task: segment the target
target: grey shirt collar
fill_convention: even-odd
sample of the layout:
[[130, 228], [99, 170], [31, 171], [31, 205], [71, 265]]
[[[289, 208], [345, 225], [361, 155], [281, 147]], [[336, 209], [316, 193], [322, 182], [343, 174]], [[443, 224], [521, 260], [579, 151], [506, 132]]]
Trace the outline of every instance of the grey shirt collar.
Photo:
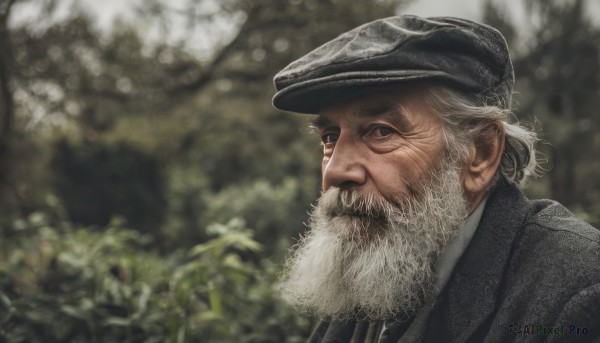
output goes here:
[[436, 290], [433, 296], [437, 296], [445, 286], [449, 279], [455, 266], [469, 244], [479, 224], [488, 197], [485, 197], [478, 206], [465, 221], [460, 229], [455, 234], [448, 245], [443, 249], [438, 258], [435, 265], [436, 281]]

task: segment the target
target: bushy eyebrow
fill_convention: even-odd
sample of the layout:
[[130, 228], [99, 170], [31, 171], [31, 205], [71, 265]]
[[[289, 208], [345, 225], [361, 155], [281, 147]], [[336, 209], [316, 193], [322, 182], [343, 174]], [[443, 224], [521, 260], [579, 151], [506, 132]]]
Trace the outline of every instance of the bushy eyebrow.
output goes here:
[[400, 105], [395, 102], [389, 101], [385, 101], [385, 102], [373, 104], [372, 106], [367, 106], [359, 111], [358, 114], [361, 117], [383, 117], [389, 120], [395, 124], [398, 128], [403, 130], [408, 129], [412, 126], [404, 110]]
[[[359, 118], [364, 118], [383, 117], [394, 123], [400, 130], [408, 130], [412, 125], [402, 107], [395, 102], [385, 101], [366, 106], [358, 110], [355, 115]], [[311, 121], [311, 128], [318, 130], [332, 125], [331, 121], [326, 116], [319, 115]]]
[[325, 127], [329, 126], [331, 123], [331, 121], [327, 118], [320, 115], [317, 116], [317, 117], [312, 120], [310, 126], [315, 129], [322, 129]]

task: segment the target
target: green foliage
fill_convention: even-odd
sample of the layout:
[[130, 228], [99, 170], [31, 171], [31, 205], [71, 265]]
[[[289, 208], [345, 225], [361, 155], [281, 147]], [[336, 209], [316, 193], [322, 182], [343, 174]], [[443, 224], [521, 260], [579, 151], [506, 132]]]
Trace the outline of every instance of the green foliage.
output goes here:
[[[404, 0], [361, 2], [349, 0], [228, 0], [222, 1], [184, 0], [178, 11], [164, 1], [145, 1], [133, 22], [118, 21], [109, 33], [96, 31], [92, 16], [75, 11], [72, 16], [38, 29], [32, 24], [3, 31], [11, 40], [0, 40], [4, 52], [12, 49], [11, 82], [14, 97], [15, 127], [10, 154], [12, 198], [0, 192], [0, 342], [298, 342], [306, 338], [313, 323], [285, 305], [277, 296], [276, 285], [281, 261], [291, 240], [303, 230], [308, 208], [319, 192], [320, 172], [318, 138], [307, 134], [307, 118], [279, 113], [271, 108], [272, 76], [291, 61], [338, 34], [370, 20], [394, 14]], [[544, 137], [554, 144], [546, 153], [554, 167], [547, 177], [532, 183], [528, 191], [535, 197], [552, 197], [568, 205], [577, 215], [598, 225], [600, 220], [599, 162], [595, 157], [600, 151], [598, 109], [600, 78], [600, 29], [586, 17], [584, 0], [560, 1], [525, 0], [529, 16], [540, 19], [525, 29], [515, 26], [507, 12], [500, 10], [496, 0], [485, 1], [485, 20], [505, 33], [512, 49], [517, 79], [519, 118], [540, 121]], [[201, 54], [190, 51], [183, 42], [148, 42], [145, 28], [168, 27], [164, 19], [172, 16], [187, 23], [189, 32], [200, 30], [217, 44]], [[518, 41], [525, 30], [530, 36], [529, 41]], [[220, 29], [221, 22], [230, 24], [229, 31]], [[58, 4], [63, 0], [48, 0], [47, 4]]]
[[[267, 342], [298, 341], [306, 335], [311, 323], [297, 316], [277, 300], [273, 286], [276, 268], [267, 262], [251, 263], [245, 259], [261, 251], [261, 247], [252, 237], [252, 230], [247, 229], [242, 219], [234, 218], [225, 224], [214, 223], [206, 229], [211, 239], [184, 252], [176, 252], [167, 257], [159, 255], [150, 248], [153, 244], [151, 237], [123, 227], [122, 219], [116, 218], [102, 232], [73, 227], [69, 222], [52, 222], [44, 213], [34, 213], [26, 220], [15, 223], [10, 241], [3, 242], [0, 264], [0, 341], [7, 342]], [[271, 318], [263, 322], [255, 320], [260, 315]]]
[[[532, 185], [530, 193], [534, 197], [549, 197], [564, 204], [578, 215], [596, 226], [600, 225], [600, 182], [597, 159], [591, 157], [600, 155], [600, 142], [598, 134], [600, 127], [600, 115], [596, 112], [600, 105], [600, 99], [597, 95], [600, 90], [600, 27], [592, 21], [585, 9], [587, 1], [583, 0], [567, 1], [525, 0], [528, 16], [538, 18], [535, 24], [528, 24], [526, 41], [526, 49], [518, 50], [513, 59], [515, 68], [518, 117], [530, 121], [535, 121], [543, 139], [549, 142], [540, 146], [542, 152], [547, 158], [545, 178]], [[488, 0], [486, 18], [494, 26], [505, 29], [513, 40], [512, 45], [516, 47], [515, 26], [506, 15], [498, 14], [498, 9]]]

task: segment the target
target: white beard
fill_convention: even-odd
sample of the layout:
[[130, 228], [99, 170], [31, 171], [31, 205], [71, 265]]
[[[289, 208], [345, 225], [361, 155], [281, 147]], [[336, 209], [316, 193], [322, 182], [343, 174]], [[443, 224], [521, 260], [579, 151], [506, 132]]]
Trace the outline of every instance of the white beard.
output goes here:
[[329, 316], [335, 319], [353, 318], [384, 319], [400, 319], [414, 314], [434, 288], [435, 282], [433, 267], [438, 255], [447, 244], [450, 238], [467, 216], [467, 204], [462, 195], [463, 191], [458, 168], [448, 161], [443, 161], [437, 169], [429, 175], [429, 185], [418, 188], [418, 194], [407, 200], [398, 199], [388, 201], [378, 194], [365, 194], [333, 187], [323, 194], [313, 211], [309, 224], [310, 230], [291, 251], [284, 270], [281, 289], [287, 301], [300, 308], [322, 317]]

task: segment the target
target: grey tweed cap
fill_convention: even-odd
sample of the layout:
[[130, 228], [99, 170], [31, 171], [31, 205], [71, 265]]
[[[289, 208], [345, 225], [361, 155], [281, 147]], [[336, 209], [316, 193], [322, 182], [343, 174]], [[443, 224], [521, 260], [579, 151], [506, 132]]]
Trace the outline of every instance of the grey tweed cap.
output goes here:
[[404, 15], [377, 20], [358, 27], [335, 38], [288, 65], [273, 78], [277, 92], [273, 98], [273, 104], [276, 108], [287, 111], [314, 114], [323, 106], [329, 104], [341, 95], [371, 87], [418, 80], [429, 80], [439, 82], [468, 94], [484, 96], [489, 101], [504, 108], [510, 105], [514, 76], [513, 69], [505, 39], [499, 31], [489, 26], [463, 19], [448, 17], [423, 18], [411, 15]]

